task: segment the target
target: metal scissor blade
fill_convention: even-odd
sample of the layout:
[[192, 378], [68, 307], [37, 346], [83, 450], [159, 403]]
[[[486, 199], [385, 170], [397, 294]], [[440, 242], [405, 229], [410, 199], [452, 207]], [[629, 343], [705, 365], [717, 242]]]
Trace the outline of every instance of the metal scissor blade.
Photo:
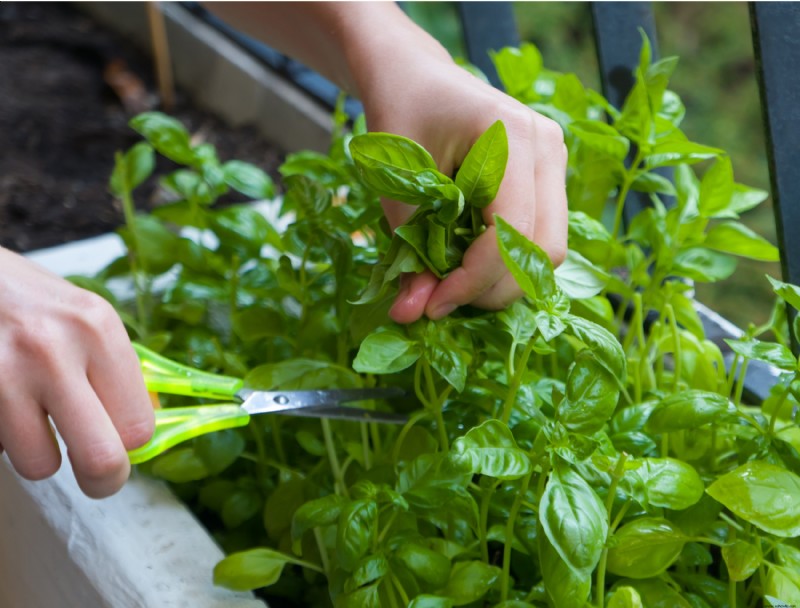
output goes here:
[[[340, 406], [341, 403], [398, 397], [404, 395], [404, 390], [397, 388], [367, 388], [362, 389], [300, 390], [278, 391], [256, 391], [248, 389], [241, 390], [236, 394], [243, 400], [241, 407], [250, 414], [273, 413], [283, 413], [291, 415], [369, 420], [380, 421], [380, 412]], [[401, 422], [394, 416], [390, 416], [385, 422]]]

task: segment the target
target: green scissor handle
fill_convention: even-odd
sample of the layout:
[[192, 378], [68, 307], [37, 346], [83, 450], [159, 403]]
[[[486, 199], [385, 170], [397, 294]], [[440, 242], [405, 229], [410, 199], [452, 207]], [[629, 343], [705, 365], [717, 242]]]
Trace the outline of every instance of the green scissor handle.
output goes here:
[[[177, 444], [201, 435], [219, 430], [244, 426], [249, 422], [250, 415], [237, 404], [227, 404], [166, 408], [155, 411], [156, 425], [154, 435], [148, 443], [128, 453], [132, 464], [137, 464], [151, 459]], [[243, 381], [238, 378], [205, 372], [180, 364], [154, 352], [138, 343], [132, 343], [139, 358], [146, 386], [150, 391], [212, 399], [235, 400], [237, 393], [243, 386]]]
[[243, 381], [238, 378], [205, 372], [180, 364], [154, 352], [139, 344], [132, 343], [139, 357], [146, 386], [150, 391], [206, 398], [232, 400], [243, 385]]
[[151, 459], [172, 447], [180, 443], [201, 435], [224, 429], [239, 427], [248, 424], [250, 415], [237, 404], [223, 404], [221, 405], [209, 405], [167, 408], [155, 411], [156, 427], [153, 437], [144, 445], [128, 453], [131, 464], [138, 464]]

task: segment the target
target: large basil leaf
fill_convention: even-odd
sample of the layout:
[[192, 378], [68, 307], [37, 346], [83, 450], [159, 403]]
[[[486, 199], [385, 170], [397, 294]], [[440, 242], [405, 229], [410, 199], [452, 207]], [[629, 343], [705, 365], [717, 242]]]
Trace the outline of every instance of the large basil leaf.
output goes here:
[[468, 431], [466, 435], [455, 440], [451, 448], [451, 457], [457, 462], [464, 466], [474, 474], [479, 474], [505, 480], [510, 480], [519, 478], [530, 473], [531, 469], [530, 460], [525, 452], [518, 447], [508, 427], [501, 421], [492, 419]]
[[646, 424], [646, 429], [651, 432], [660, 433], [696, 428], [705, 424], [716, 422], [730, 422], [736, 410], [727, 398], [716, 393], [696, 390], [690, 390], [676, 393], [662, 400], [652, 412]]
[[603, 550], [608, 532], [608, 514], [603, 503], [589, 484], [578, 474], [571, 469], [555, 470], [551, 475], [540, 502], [539, 518], [546, 535], [561, 558], [576, 572], [595, 569]]
[[697, 503], [703, 497], [704, 485], [698, 473], [690, 464], [671, 458], [644, 458], [628, 462], [630, 468], [624, 475], [621, 486], [644, 505], [649, 505], [677, 510], [685, 509]]
[[482, 208], [490, 204], [495, 198], [504, 174], [508, 157], [508, 144], [505, 126], [501, 121], [497, 121], [484, 132], [470, 149], [456, 175], [455, 183], [464, 194], [465, 200], [475, 207]]
[[415, 363], [422, 353], [422, 348], [414, 341], [403, 335], [400, 331], [391, 329], [387, 330], [382, 329], [375, 332], [366, 337], [362, 342], [353, 364], [353, 368], [361, 373], [387, 374], [402, 371]]
[[545, 535], [540, 535], [538, 545], [539, 561], [545, 589], [549, 600], [549, 604], [554, 608], [583, 608], [591, 590], [592, 571], [588, 569], [576, 571], [564, 561]]
[[782, 467], [763, 461], [751, 461], [719, 478], [705, 490], [711, 496], [738, 516], [765, 531], [780, 537], [789, 538], [800, 535], [800, 477]]
[[452, 599], [454, 606], [462, 606], [478, 601], [488, 593], [499, 578], [501, 573], [500, 569], [480, 561], [462, 561], [453, 565], [450, 577], [446, 585], [439, 593]]
[[624, 525], [614, 533], [613, 542], [608, 552], [607, 568], [610, 573], [637, 579], [644, 579], [657, 576], [666, 570], [679, 557], [687, 538], [665, 518], [643, 517]]
[[256, 548], [227, 556], [215, 566], [213, 576], [214, 583], [236, 591], [247, 591], [271, 585], [278, 581], [285, 565], [294, 561], [291, 557], [274, 550], [266, 548]]
[[364, 556], [371, 546], [377, 533], [377, 504], [372, 500], [361, 499], [353, 501], [343, 506], [339, 516], [336, 534], [336, 556], [341, 567], [348, 571], [354, 570], [360, 559]]
[[575, 363], [571, 367], [567, 378], [565, 399], [559, 404], [557, 412], [559, 421], [570, 430], [583, 433], [591, 433], [600, 429], [609, 420], [616, 406], [619, 394], [617, 379], [612, 376], [605, 366], [601, 364], [589, 350], [586, 349], [578, 353]]

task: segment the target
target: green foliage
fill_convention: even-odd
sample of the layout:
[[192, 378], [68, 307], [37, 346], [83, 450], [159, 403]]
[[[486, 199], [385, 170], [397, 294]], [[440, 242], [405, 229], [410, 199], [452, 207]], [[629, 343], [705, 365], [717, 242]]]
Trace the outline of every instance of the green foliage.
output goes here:
[[[149, 216], [129, 215], [123, 234], [130, 253], [84, 284], [108, 295], [112, 279], [133, 278], [136, 310], [115, 298], [132, 335], [152, 349], [202, 369], [238, 376], [253, 388], [321, 388], [389, 385], [405, 387], [409, 398], [390, 405], [410, 416], [405, 427], [272, 415], [253, 417], [248, 427], [194, 440], [143, 465], [151, 474], [168, 479], [205, 521], [219, 522], [213, 533], [229, 554], [214, 570], [215, 582], [236, 589], [257, 589], [299, 605], [448, 607], [756, 606], [762, 601], [794, 602], [800, 592], [800, 438], [795, 419], [800, 393], [798, 361], [787, 346], [790, 328], [779, 307], [770, 323], [731, 343], [736, 359], [727, 367], [718, 347], [707, 339], [692, 305], [689, 280], [713, 281], [732, 272], [737, 256], [774, 258], [775, 249], [740, 224], [739, 213], [764, 200], [759, 192], [737, 183], [725, 152], [689, 140], [680, 129], [684, 106], [668, 86], [674, 60], [653, 63], [645, 40], [635, 88], [620, 111], [571, 76], [545, 70], [535, 46], [503, 50], [494, 55], [510, 91], [561, 123], [569, 150], [570, 257], [556, 270], [543, 251], [500, 217], [493, 218], [502, 259], [526, 295], [503, 312], [462, 309], [441, 320], [395, 326], [386, 317], [400, 274], [428, 268], [442, 277], [457, 267], [467, 246], [485, 228], [482, 210], [496, 193], [508, 156], [505, 128], [497, 122], [477, 141], [456, 176], [442, 175], [427, 152], [411, 140], [386, 134], [338, 131], [328, 155], [304, 153], [290, 156], [282, 169], [285, 191], [275, 210], [291, 222], [282, 231], [246, 205], [217, 209], [213, 203], [228, 187], [261, 198], [273, 187], [254, 166], [220, 161], [209, 147], [193, 145], [183, 127], [163, 115], [147, 114], [132, 121], [149, 143], [118, 157], [111, 191], [126, 201], [151, 168], [152, 148], [183, 166], [161, 179], [176, 200]], [[765, 404], [742, 403], [743, 367], [751, 360], [766, 361], [783, 371]], [[418, 207], [410, 222], [391, 235], [380, 224], [379, 196], [401, 199]], [[625, 227], [621, 221], [623, 202], [630, 191], [646, 192], [653, 203]], [[798, 308], [800, 288], [773, 280], [772, 287], [782, 303]], [[665, 182], [652, 169], [675, 165], [675, 184]], [[695, 170], [704, 159], [714, 163], [701, 177]], [[778, 344], [759, 339], [767, 330], [777, 333]], [[662, 203], [664, 194], [676, 197], [673, 207]], [[606, 295], [622, 303], [615, 313]]]

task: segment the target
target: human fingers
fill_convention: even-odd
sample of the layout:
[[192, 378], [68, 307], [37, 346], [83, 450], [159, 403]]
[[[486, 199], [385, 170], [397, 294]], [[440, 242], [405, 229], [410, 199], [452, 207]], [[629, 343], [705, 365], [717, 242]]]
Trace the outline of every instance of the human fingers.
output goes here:
[[522, 113], [515, 111], [506, 121], [509, 140], [509, 153], [506, 171], [495, 201], [484, 210], [484, 219], [489, 228], [475, 240], [465, 254], [461, 267], [450, 274], [434, 291], [426, 308], [426, 314], [432, 318], [440, 318], [459, 306], [470, 303], [483, 308], [498, 309], [507, 306], [521, 295], [521, 291], [505, 267], [497, 245], [494, 224], [494, 214], [501, 216], [525, 236], [536, 241], [557, 264], [562, 261], [566, 247], [566, 197], [564, 183], [566, 172], [566, 150], [561, 129], [556, 123], [526, 109]]
[[400, 289], [389, 312], [390, 318], [398, 323], [404, 324], [411, 323], [419, 319], [424, 313], [430, 297], [440, 280], [431, 272], [427, 270], [418, 274], [407, 273], [402, 276], [400, 282]]
[[4, 390], [0, 397], [0, 411], [3, 415], [0, 419], [0, 453], [5, 445], [8, 458], [15, 469], [23, 478], [33, 481], [48, 478], [57, 472], [61, 464], [61, 455], [46, 414], [40, 406], [28, 396]]

